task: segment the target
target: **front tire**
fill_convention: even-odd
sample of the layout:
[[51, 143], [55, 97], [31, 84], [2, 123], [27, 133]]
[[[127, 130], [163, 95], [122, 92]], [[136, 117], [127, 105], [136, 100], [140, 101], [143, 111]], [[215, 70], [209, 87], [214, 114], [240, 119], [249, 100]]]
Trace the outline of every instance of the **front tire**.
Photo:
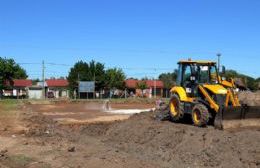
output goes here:
[[193, 107], [192, 112], [192, 118], [194, 125], [199, 127], [203, 127], [207, 125], [209, 121], [209, 113], [208, 108], [204, 105], [200, 103], [201, 104], [197, 104]]
[[182, 104], [178, 96], [179, 95], [173, 95], [171, 99], [170, 100], [169, 105], [169, 109], [170, 119], [175, 122], [176, 122], [183, 118], [183, 109]]

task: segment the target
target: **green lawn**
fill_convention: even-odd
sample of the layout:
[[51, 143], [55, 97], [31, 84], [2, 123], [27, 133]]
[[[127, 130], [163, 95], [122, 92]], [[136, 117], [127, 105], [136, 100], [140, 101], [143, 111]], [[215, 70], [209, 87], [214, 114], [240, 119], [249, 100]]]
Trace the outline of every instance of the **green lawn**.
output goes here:
[[18, 105], [22, 104], [21, 103], [21, 101], [20, 100], [6, 99], [5, 100], [1, 100], [0, 103], [0, 115], [3, 116], [8, 116], [15, 115]]

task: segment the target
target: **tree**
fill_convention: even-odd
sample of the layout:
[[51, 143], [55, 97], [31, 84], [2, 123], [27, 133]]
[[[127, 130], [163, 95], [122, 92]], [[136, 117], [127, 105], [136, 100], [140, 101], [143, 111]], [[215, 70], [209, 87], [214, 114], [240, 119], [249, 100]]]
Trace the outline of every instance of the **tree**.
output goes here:
[[146, 76], [140, 79], [143, 81], [148, 80], [150, 79]]
[[233, 78], [235, 78], [240, 76], [242, 75], [238, 74], [239, 73], [234, 70], [226, 70], [225, 74], [223, 74], [224, 77], [228, 79]]
[[125, 85], [124, 81], [126, 77], [123, 71], [122, 70], [122, 69], [113, 68], [111, 69], [106, 70], [105, 77], [105, 83], [106, 87], [110, 88], [111, 89], [113, 88], [122, 89], [126, 86]]
[[38, 85], [36, 84], [41, 81], [40, 80], [38, 77], [37, 79], [33, 79], [32, 82], [33, 85]]
[[104, 64], [98, 62], [92, 61], [89, 63], [82, 61], [78, 61], [80, 62], [75, 63], [75, 65], [71, 68], [67, 79], [68, 79], [70, 92], [71, 96], [73, 92], [78, 86], [78, 81], [95, 81], [96, 86], [95, 90], [99, 90], [104, 87], [105, 83], [105, 75]]
[[13, 83], [13, 79], [26, 79], [28, 77], [25, 70], [18, 64], [12, 59], [9, 59], [0, 57], [0, 98], [2, 95], [2, 91], [4, 88], [4, 83], [7, 81], [11, 83], [11, 84]]
[[99, 90], [105, 87], [105, 68], [104, 64], [100, 63], [101, 62], [96, 62], [92, 60], [89, 64], [89, 73], [88, 80], [90, 80], [91, 82], [91, 80], [95, 81], [96, 86], [96, 90]]
[[139, 82], [137, 82], [136, 86], [137, 84], [136, 88], [141, 90], [142, 92], [142, 98], [143, 96], [143, 91], [148, 88], [146, 82], [143, 80]]
[[226, 79], [235, 78], [240, 78], [244, 80], [247, 87], [248, 88], [251, 90], [257, 90], [258, 86], [258, 84], [257, 79], [254, 79], [254, 78], [244, 74], [241, 74], [234, 70], [226, 70], [225, 74], [223, 75]]
[[163, 81], [165, 88], [166, 88], [170, 89], [174, 84], [175, 86], [175, 84], [177, 77], [177, 72], [179, 71], [175, 70], [173, 71], [175, 72], [169, 73], [163, 73], [159, 75], [159, 80]]
[[260, 87], [260, 77], [256, 79], [257, 84], [257, 88], [259, 91]]

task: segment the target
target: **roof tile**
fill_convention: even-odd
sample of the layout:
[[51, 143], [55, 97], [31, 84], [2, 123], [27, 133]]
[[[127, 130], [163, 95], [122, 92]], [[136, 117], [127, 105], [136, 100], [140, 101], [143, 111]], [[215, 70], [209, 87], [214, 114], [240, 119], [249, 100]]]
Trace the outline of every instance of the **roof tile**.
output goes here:
[[47, 86], [50, 87], [67, 87], [69, 84], [67, 80], [65, 79], [48, 79], [50, 80], [46, 80]]

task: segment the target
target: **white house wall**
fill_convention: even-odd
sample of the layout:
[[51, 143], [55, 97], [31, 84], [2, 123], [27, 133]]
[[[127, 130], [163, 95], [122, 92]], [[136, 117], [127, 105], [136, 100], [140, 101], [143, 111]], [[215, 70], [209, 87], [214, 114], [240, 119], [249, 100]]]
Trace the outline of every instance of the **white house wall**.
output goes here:
[[29, 99], [41, 99], [42, 97], [42, 90], [31, 90], [27, 91], [29, 92]]

